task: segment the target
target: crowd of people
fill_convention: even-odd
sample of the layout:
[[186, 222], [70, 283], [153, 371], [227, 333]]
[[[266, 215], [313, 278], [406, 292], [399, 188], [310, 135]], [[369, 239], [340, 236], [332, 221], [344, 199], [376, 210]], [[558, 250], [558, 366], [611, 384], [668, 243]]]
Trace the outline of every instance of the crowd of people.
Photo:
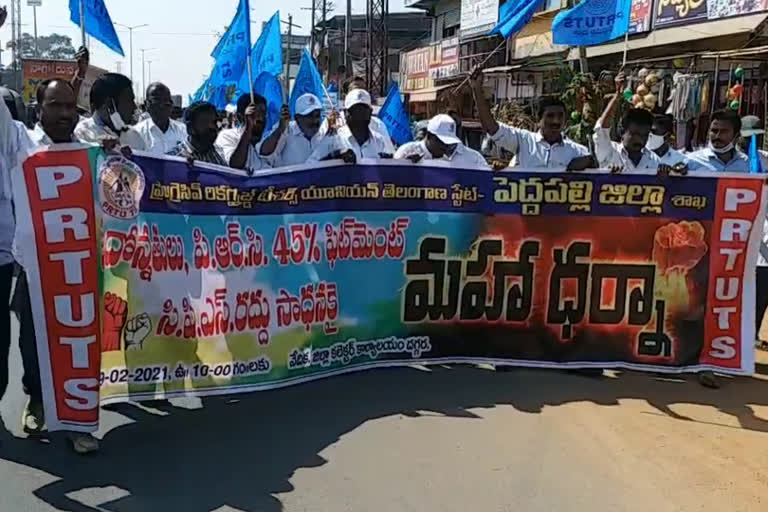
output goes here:
[[[251, 176], [265, 170], [335, 159], [350, 163], [365, 159], [407, 160], [416, 165], [440, 160], [462, 169], [492, 170], [485, 156], [462, 143], [461, 120], [450, 110], [431, 119], [417, 140], [395, 148], [383, 122], [375, 116], [372, 101], [363, 81], [354, 77], [346, 83], [342, 109], [325, 113], [322, 98], [306, 93], [296, 101], [293, 118], [285, 105], [274, 128], [267, 130], [267, 102], [261, 95], [244, 94], [237, 99], [234, 123], [225, 119], [222, 130], [222, 116], [210, 102], [194, 102], [185, 109], [182, 123], [174, 118], [171, 90], [162, 83], [153, 83], [146, 89], [143, 119], [139, 119], [132, 81], [122, 74], [108, 73], [96, 80], [90, 92], [91, 115], [81, 118], [77, 108], [78, 91], [88, 68], [88, 51], [78, 52], [78, 70], [72, 80], [52, 79], [41, 82], [36, 93], [38, 121], [29, 131], [20, 120], [20, 108], [0, 102], [0, 162], [3, 172], [0, 185], [0, 398], [7, 388], [11, 309], [20, 321], [20, 344], [24, 370], [23, 385], [29, 399], [22, 416], [22, 429], [31, 434], [39, 433], [45, 426], [34, 332], [26, 275], [21, 270], [12, 301], [10, 297], [15, 265], [24, 266], [23, 255], [14, 250], [14, 222], [11, 172], [19, 165], [18, 156], [37, 147], [76, 142], [103, 145], [107, 150], [177, 156], [187, 160], [225, 166]], [[639, 109], [628, 109], [619, 122], [619, 140], [612, 140], [610, 131], [626, 82], [622, 73], [616, 77], [616, 92], [595, 126], [593, 151], [564, 136], [569, 112], [563, 102], [555, 98], [541, 98], [538, 107], [538, 131], [534, 132], [497, 122], [484, 93], [482, 70], [471, 73], [470, 82], [482, 128], [492, 143], [514, 155], [508, 168], [576, 172], [592, 168], [627, 173], [654, 171], [661, 175], [705, 171], [749, 172], [749, 159], [743, 150], [742, 119], [730, 109], [712, 114], [707, 147], [685, 155], [671, 146], [673, 119]], [[78, 454], [98, 450], [98, 442], [91, 434], [72, 433], [68, 436]], [[704, 373], [701, 382], [716, 387], [714, 376]], [[750, 119], [748, 128], [755, 132], [755, 121]], [[0, 27], [6, 14], [0, 9]]]

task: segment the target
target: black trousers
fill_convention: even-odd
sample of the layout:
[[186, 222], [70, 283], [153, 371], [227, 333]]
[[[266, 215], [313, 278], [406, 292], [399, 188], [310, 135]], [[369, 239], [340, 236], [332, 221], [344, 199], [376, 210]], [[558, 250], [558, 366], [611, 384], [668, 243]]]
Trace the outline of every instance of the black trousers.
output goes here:
[[[768, 305], [768, 267], [758, 266], [756, 276], [756, 339], [759, 339], [759, 332], [764, 314]], [[768, 340], [760, 340], [763, 341], [768, 341]]]
[[10, 295], [13, 277], [14, 263], [0, 266], [0, 400], [5, 395], [9, 380], [9, 356], [11, 332], [10, 311]]
[[27, 276], [23, 270], [18, 277], [13, 297], [11, 309], [15, 312], [20, 325], [19, 340], [19, 345], [24, 373], [22, 379], [22, 384], [25, 392], [33, 402], [42, 403], [42, 394], [36, 341]]

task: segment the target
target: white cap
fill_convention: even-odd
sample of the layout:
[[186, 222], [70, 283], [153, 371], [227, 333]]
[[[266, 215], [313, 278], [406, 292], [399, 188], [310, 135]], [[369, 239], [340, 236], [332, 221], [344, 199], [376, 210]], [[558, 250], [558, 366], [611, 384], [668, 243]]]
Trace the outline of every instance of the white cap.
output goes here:
[[456, 124], [454, 120], [451, 116], [445, 114], [441, 114], [432, 118], [429, 122], [427, 128], [428, 132], [438, 137], [443, 143], [451, 145], [460, 143], [461, 142], [456, 133]]
[[322, 110], [322, 105], [319, 99], [313, 94], [309, 93], [305, 93], [298, 98], [295, 105], [295, 114], [305, 116], [317, 110]]
[[356, 105], [360, 104], [364, 104], [370, 107], [371, 105], [371, 98], [370, 94], [366, 91], [362, 89], [353, 89], [348, 92], [345, 99], [345, 109], [349, 109]]

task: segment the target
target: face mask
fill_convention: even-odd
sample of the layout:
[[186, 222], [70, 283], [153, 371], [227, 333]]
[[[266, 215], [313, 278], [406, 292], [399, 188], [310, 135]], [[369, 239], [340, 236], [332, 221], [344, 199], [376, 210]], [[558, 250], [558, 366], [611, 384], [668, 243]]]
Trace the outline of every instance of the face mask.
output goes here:
[[659, 148], [664, 144], [665, 140], [663, 136], [656, 135], [652, 133], [648, 136], [648, 140], [645, 147], [649, 150], [654, 151]]
[[713, 146], [711, 142], [710, 141], [709, 146], [714, 152], [718, 154], [722, 154], [726, 153], [730, 151], [734, 148], [733, 142], [732, 142], [725, 146], [721, 148], [717, 148]]
[[110, 115], [110, 119], [112, 123], [115, 130], [119, 132], [127, 128], [123, 120], [118, 111], [114, 101], [112, 101], [114, 110]]

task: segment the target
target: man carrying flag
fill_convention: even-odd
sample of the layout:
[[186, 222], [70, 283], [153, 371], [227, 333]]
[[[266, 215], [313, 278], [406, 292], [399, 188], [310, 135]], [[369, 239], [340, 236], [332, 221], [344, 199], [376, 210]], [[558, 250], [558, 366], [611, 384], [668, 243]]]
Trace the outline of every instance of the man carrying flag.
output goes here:
[[[262, 136], [266, 125], [267, 102], [261, 95], [254, 95], [252, 102], [251, 95], [247, 93], [240, 96], [237, 102], [237, 118], [241, 126], [221, 131], [216, 142], [228, 165], [233, 168], [246, 171], [250, 175], [257, 171], [271, 168], [267, 160], [261, 157], [260, 153]], [[287, 108], [283, 108], [280, 124], [284, 126], [288, 123], [289, 116]], [[278, 127], [271, 142], [276, 145], [279, 135], [283, 131]]]
[[457, 134], [457, 126], [455, 120], [447, 114], [440, 114], [431, 119], [428, 124], [426, 138], [421, 141], [407, 143], [400, 147], [395, 154], [395, 159], [407, 159], [414, 163], [427, 162], [437, 160], [450, 162], [452, 167], [468, 169], [490, 170], [485, 158], [478, 152], [463, 145]]
[[[306, 162], [317, 147], [321, 139], [326, 136], [319, 134], [321, 122], [322, 104], [318, 97], [310, 93], [305, 93], [296, 99], [294, 120], [287, 124], [281, 122], [273, 132], [261, 146], [261, 156], [274, 168], [302, 164]], [[267, 142], [275, 133], [279, 133], [279, 138], [273, 150]]]

